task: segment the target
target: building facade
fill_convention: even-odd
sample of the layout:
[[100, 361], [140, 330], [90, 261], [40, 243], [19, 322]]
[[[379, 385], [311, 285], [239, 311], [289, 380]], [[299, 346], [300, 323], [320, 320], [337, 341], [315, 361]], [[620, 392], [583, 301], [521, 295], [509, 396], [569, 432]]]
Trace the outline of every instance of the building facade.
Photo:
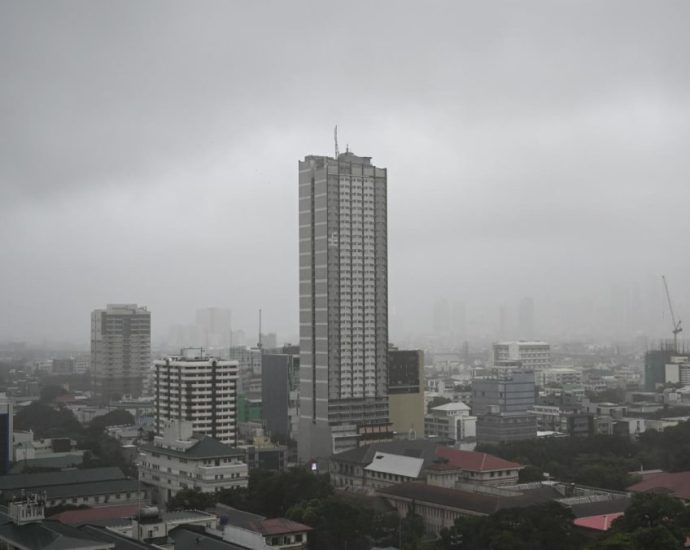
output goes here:
[[383, 425], [389, 423], [387, 390], [388, 314], [387, 291], [387, 171], [373, 165], [369, 157], [362, 157], [346, 152], [335, 158], [309, 155], [299, 163], [300, 375], [300, 421], [298, 441], [298, 456], [303, 462], [357, 446], [362, 426]]
[[388, 396], [390, 421], [394, 431], [412, 438], [422, 436], [424, 431], [424, 416], [425, 410], [424, 387], [424, 353], [420, 350], [403, 350], [391, 349], [388, 353]]
[[431, 409], [425, 418], [425, 433], [426, 437], [438, 437], [455, 441], [457, 442], [475, 438], [477, 417], [470, 415], [470, 408], [465, 403], [459, 402], [451, 402]]
[[523, 369], [534, 370], [537, 383], [542, 383], [542, 372], [551, 368], [551, 361], [550, 344], [540, 341], [521, 341], [500, 342], [493, 345], [493, 354], [494, 364], [504, 361], [519, 361]]
[[499, 411], [509, 413], [524, 412], [534, 406], [536, 398], [534, 372], [530, 370], [518, 369], [508, 369], [504, 371], [498, 371], [493, 375], [472, 380], [472, 413], [477, 416], [487, 413], [491, 407], [498, 407]]
[[236, 413], [238, 365], [236, 361], [225, 361], [204, 356], [201, 349], [186, 349], [181, 356], [154, 361], [155, 377], [155, 412], [156, 432], [160, 435], [167, 424], [173, 420], [191, 422], [194, 432], [215, 438], [224, 443], [232, 445], [237, 445], [237, 432]]
[[135, 304], [109, 304], [106, 308], [93, 311], [91, 315], [91, 368], [93, 388], [96, 397], [103, 403], [127, 394], [138, 398], [142, 393], [144, 375], [151, 363], [151, 314], [146, 308]]
[[205, 493], [212, 493], [231, 488], [248, 486], [248, 468], [245, 462], [245, 451], [222, 443], [211, 437], [202, 437], [198, 439], [194, 436], [192, 422], [175, 420], [165, 424], [162, 435], [156, 436], [152, 444], [143, 445], [140, 449], [139, 475], [142, 482], [156, 488], [153, 497], [154, 502], [164, 504], [179, 491], [185, 489], [197, 489]]
[[4, 393], [0, 393], [0, 476], [9, 473], [13, 456], [13, 416], [14, 416], [12, 400]]
[[265, 353], [262, 358], [262, 382], [261, 386], [262, 414], [269, 437], [282, 441], [297, 438], [299, 406], [299, 355], [288, 353]]

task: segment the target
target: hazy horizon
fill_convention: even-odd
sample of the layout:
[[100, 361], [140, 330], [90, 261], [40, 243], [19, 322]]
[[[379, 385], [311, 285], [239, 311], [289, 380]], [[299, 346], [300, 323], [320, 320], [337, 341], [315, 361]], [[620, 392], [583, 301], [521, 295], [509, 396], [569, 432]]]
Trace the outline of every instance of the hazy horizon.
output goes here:
[[660, 275], [667, 275], [677, 318], [690, 318], [689, 258], [684, 246], [690, 230], [690, 73], [687, 69], [689, 4], [685, 2], [585, 1], [378, 3], [353, 2], [338, 7], [315, 2], [121, 2], [113, 3], [4, 1], [0, 7], [1, 130], [0, 165], [0, 341], [89, 342], [90, 312], [109, 303], [138, 303], [151, 309], [154, 341], [165, 336], [170, 325], [192, 323], [197, 309], [214, 306], [232, 309], [233, 325], [254, 340], [262, 307], [264, 330], [292, 340], [298, 332], [297, 161], [310, 154], [334, 155], [333, 126], [338, 124], [340, 145], [388, 169], [390, 340], [431, 333], [433, 304], [442, 299], [466, 304], [468, 330], [477, 337], [497, 334], [502, 305], [514, 325], [517, 305], [525, 296], [534, 299], [537, 337], [568, 335], [606, 338], [665, 337], [672, 331]]

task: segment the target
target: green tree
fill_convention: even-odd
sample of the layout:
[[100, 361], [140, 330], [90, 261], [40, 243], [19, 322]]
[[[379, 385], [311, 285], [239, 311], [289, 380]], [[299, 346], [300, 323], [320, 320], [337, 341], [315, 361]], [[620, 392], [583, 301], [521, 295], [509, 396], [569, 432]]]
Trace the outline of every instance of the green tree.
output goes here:
[[52, 403], [56, 397], [69, 393], [63, 387], [58, 385], [50, 384], [42, 387], [40, 391], [40, 396], [39, 400], [44, 403], [48, 404]]
[[321, 499], [315, 499], [295, 505], [286, 514], [288, 518], [308, 525], [314, 529], [310, 537], [310, 548], [317, 550], [323, 549], [342, 550], [367, 550], [371, 547], [370, 538], [373, 531], [372, 515], [369, 510], [353, 505], [344, 498], [332, 495]]
[[207, 508], [213, 507], [216, 503], [215, 494], [203, 493], [200, 489], [196, 488], [194, 489], [185, 489], [178, 492], [170, 499], [168, 501], [167, 506], [168, 510], [204, 510]]
[[[621, 548], [629, 548], [633, 550], [671, 550], [684, 548], [685, 541], [690, 529], [690, 514], [682, 502], [675, 498], [664, 494], [644, 493], [633, 494], [632, 502], [623, 516], [614, 522], [611, 531], [590, 547], [594, 550]], [[630, 546], [626, 547], [622, 545], [625, 540], [630, 541]]]
[[14, 428], [17, 430], [33, 430], [35, 437], [42, 438], [62, 437], [79, 438], [83, 433], [83, 428], [74, 415], [69, 409], [62, 407], [55, 408], [39, 401], [34, 401], [28, 406], [20, 410], [14, 417]]

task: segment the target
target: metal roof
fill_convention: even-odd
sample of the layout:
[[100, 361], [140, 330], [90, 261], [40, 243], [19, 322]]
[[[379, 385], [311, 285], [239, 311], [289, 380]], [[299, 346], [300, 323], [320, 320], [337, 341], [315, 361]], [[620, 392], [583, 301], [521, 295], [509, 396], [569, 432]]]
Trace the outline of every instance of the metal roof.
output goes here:
[[365, 467], [365, 471], [378, 472], [401, 476], [414, 479], [418, 478], [424, 463], [424, 459], [386, 453], [382, 452], [377, 452], [369, 465]]

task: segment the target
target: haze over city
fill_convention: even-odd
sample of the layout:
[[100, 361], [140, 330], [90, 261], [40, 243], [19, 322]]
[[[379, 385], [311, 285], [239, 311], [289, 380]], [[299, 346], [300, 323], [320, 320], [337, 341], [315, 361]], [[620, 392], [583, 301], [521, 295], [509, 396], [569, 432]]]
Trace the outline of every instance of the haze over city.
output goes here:
[[233, 310], [233, 326], [254, 334], [258, 309], [263, 308], [265, 330], [294, 341], [298, 331], [297, 162], [307, 154], [334, 155], [333, 127], [338, 124], [340, 149], [367, 156], [388, 171], [390, 339], [431, 333], [433, 304], [441, 299], [466, 304], [468, 332], [476, 337], [494, 337], [502, 305], [512, 318], [522, 298], [532, 297], [539, 337], [656, 338], [671, 333], [660, 276], [666, 273], [680, 318], [690, 312], [688, 238], [690, 78], [687, 68], [689, 4], [682, 2], [445, 2], [425, 3], [209, 2], [26, 3], [5, 1], [0, 9], [0, 111], [2, 142], [0, 149], [0, 341], [87, 343], [91, 310], [115, 302], [146, 304], [152, 313], [153, 340], [163, 338], [171, 324], [191, 322], [197, 309], [216, 305]]

